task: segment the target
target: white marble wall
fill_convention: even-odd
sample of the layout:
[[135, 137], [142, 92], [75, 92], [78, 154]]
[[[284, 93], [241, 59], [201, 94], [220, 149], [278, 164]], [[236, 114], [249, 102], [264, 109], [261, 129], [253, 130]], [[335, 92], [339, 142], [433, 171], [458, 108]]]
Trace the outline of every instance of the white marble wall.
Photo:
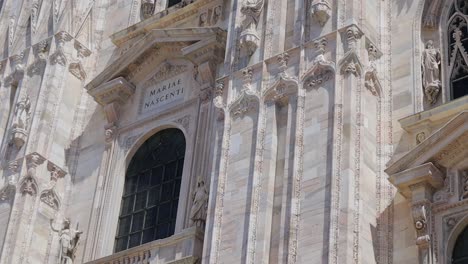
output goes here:
[[[240, 42], [248, 18], [242, 10], [245, 1], [223, 1], [199, 0], [188, 7], [165, 9], [166, 1], [157, 1], [153, 16], [141, 22], [140, 0], [41, 1], [37, 9], [33, 1], [4, 0], [0, 12], [0, 48], [0, 94], [1, 176], [0, 187], [16, 186], [15, 197], [2, 199], [0, 206], [1, 263], [52, 263], [58, 256], [58, 236], [49, 227], [49, 220], [70, 217], [83, 233], [76, 255], [75, 263], [90, 261], [112, 254], [126, 167], [136, 149], [151, 135], [164, 128], [177, 127], [185, 133], [187, 148], [176, 233], [182, 233], [191, 225], [187, 214], [195, 177], [202, 175], [210, 184], [210, 202], [204, 239], [202, 263], [417, 263], [418, 254], [409, 203], [389, 182], [384, 171], [390, 159], [394, 160], [416, 146], [414, 135], [402, 129], [398, 120], [447, 102], [447, 92], [443, 91], [436, 106], [424, 104], [420, 73], [420, 58], [424, 40], [433, 39], [440, 48], [442, 32], [424, 27], [425, 1], [319, 0], [265, 0], [253, 26], [258, 41], [254, 49]], [[192, 68], [203, 61], [201, 53], [187, 55], [179, 50], [192, 40], [169, 39], [164, 54], [142, 58], [128, 56], [132, 66], [118, 60], [127, 54], [136, 52], [135, 47], [156, 40], [147, 37], [162, 28], [192, 28], [201, 26], [200, 15], [205, 11], [212, 17], [214, 8], [222, 2], [220, 20], [207, 23], [227, 31], [223, 58], [210, 63], [212, 77], [202, 66], [198, 76]], [[144, 113], [140, 112], [145, 81], [158, 73], [164, 64], [160, 57], [173, 65], [186, 65], [186, 95], [181, 101]], [[96, 82], [100, 84], [122, 75], [136, 87], [134, 94], [121, 105], [113, 136], [110, 140], [104, 136], [109, 120], [102, 108], [88, 93]], [[56, 185], [61, 207], [52, 210], [38, 198], [46, 188], [51, 174], [44, 164], [34, 177], [38, 183], [37, 194], [30, 196], [22, 194], [20, 183], [28, 174], [27, 156], [36, 153], [65, 172]], [[32, 103], [27, 142], [19, 149], [10, 143], [10, 129], [16, 102], [28, 94]], [[374, 91], [368, 85], [368, 76], [377, 76]], [[450, 0], [441, 5], [441, 17], [446, 13]], [[215, 88], [215, 79], [223, 85], [223, 90]], [[192, 38], [196, 30], [186, 34]], [[154, 258], [154, 263], [165, 263]]]

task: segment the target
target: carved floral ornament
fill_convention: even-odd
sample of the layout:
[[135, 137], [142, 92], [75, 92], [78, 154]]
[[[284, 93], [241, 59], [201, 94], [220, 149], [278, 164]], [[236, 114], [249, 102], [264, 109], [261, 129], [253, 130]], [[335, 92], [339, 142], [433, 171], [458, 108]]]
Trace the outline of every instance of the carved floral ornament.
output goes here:
[[298, 83], [297, 79], [293, 77], [289, 76], [289, 75], [286, 71], [288, 64], [289, 58], [289, 54], [285, 52], [277, 56], [278, 68], [280, 72], [274, 79], [273, 83], [266, 89], [261, 93], [267, 103], [277, 102], [287, 97], [288, 93], [289, 94], [294, 92], [290, 88], [293, 87], [294, 91], [297, 91]]
[[317, 55], [313, 61], [312, 65], [302, 77], [304, 84], [306, 88], [315, 88], [330, 80], [334, 78], [335, 74], [335, 63], [328, 60], [325, 56], [325, 52], [328, 42], [326, 38], [322, 38], [315, 41], [314, 45], [317, 51]]
[[354, 24], [346, 29], [345, 35], [346, 37], [347, 50], [343, 58], [339, 61], [339, 66], [341, 74], [352, 74], [356, 76], [361, 76], [363, 68], [363, 66], [360, 60], [358, 53], [358, 42], [361, 38], [363, 34]]
[[55, 36], [55, 40], [56, 44], [55, 51], [50, 57], [50, 61], [52, 65], [58, 64], [64, 67], [67, 63], [67, 58], [64, 52], [64, 47], [66, 42], [72, 40], [72, 37], [67, 33], [63, 31], [58, 33]]

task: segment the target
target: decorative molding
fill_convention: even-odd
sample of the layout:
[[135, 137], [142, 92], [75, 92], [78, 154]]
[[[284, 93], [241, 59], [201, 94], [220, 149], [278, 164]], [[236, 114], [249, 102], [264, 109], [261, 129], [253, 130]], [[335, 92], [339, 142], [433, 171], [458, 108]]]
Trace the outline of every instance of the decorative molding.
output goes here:
[[284, 98], [289, 94], [294, 92], [290, 90], [290, 87], [294, 87], [294, 91], [297, 91], [298, 87], [298, 82], [296, 78], [288, 75], [286, 71], [288, 63], [289, 57], [289, 53], [284, 53], [277, 56], [277, 61], [279, 65], [279, 69], [280, 71], [273, 84], [263, 91], [262, 96], [267, 103], [278, 102]]
[[38, 190], [38, 186], [37, 182], [33, 176], [27, 175], [29, 176], [24, 177], [20, 182], [20, 191], [23, 195], [30, 194], [28, 195], [34, 196], [36, 195]]
[[84, 68], [80, 61], [75, 62], [69, 64], [69, 72], [77, 78], [82, 81], [83, 81], [86, 79], [86, 75], [87, 76]]
[[326, 59], [325, 54], [325, 50], [328, 42], [326, 38], [322, 38], [315, 41], [314, 44], [318, 54], [313, 61], [311, 66], [302, 77], [303, 82], [306, 86], [304, 87], [315, 88], [334, 78], [335, 74], [335, 63]]
[[[31, 25], [32, 33], [36, 33], [37, 28], [37, 24], [40, 10], [40, 1], [38, 0], [32, 0], [31, 9]], [[41, 2], [42, 4], [42, 1]]]
[[112, 124], [110, 125], [105, 127], [105, 141], [108, 146], [112, 143], [116, 136], [117, 128], [118, 127]]
[[222, 21], [222, 6], [220, 5], [216, 5], [216, 6], [208, 8], [208, 9], [200, 11], [198, 17], [198, 26], [201, 27], [215, 26], [220, 22]]
[[162, 81], [169, 79], [182, 73], [186, 71], [187, 71], [187, 65], [173, 65], [166, 61], [162, 63], [158, 70], [149, 80], [145, 81], [142, 87], [148, 87], [153, 86], [161, 82]]
[[46, 204], [55, 210], [58, 211], [61, 205], [60, 198], [56, 192], [54, 187], [50, 189], [47, 189], [41, 192], [40, 198], [41, 202], [45, 203]]
[[10, 16], [8, 23], [8, 50], [12, 50], [11, 49], [13, 45], [15, 36], [16, 22], [16, 17], [14, 16]]
[[175, 120], [174, 122], [179, 124], [183, 126], [187, 133], [189, 130], [191, 116], [190, 115], [186, 115], [182, 117]]
[[329, 3], [328, 0], [316, 0], [311, 2], [310, 5], [310, 11], [311, 15], [319, 24], [319, 25], [323, 27], [331, 16], [331, 8]]
[[352, 74], [356, 76], [361, 76], [363, 66], [360, 60], [358, 53], [358, 41], [363, 35], [361, 31], [354, 24], [346, 29], [347, 51], [344, 55], [344, 57], [340, 60], [339, 65], [340, 70], [341, 74]]
[[241, 8], [241, 12], [245, 17], [243, 22], [242, 29], [239, 40], [240, 47], [244, 49], [250, 57], [254, 53], [258, 47], [260, 43], [260, 39], [259, 34], [257, 31], [257, 27], [259, 22], [260, 16], [263, 10], [264, 4], [264, 0], [245, 0]]
[[419, 248], [428, 248], [430, 244], [431, 239], [430, 238], [428, 224], [431, 206], [429, 200], [422, 200], [412, 204], [412, 208], [411, 210], [414, 224], [417, 234], [416, 244], [417, 244]]
[[462, 183], [463, 188], [462, 189], [461, 200], [468, 199], [468, 170], [464, 170], [463, 172], [462, 170], [460, 177], [461, 175], [460, 180]]

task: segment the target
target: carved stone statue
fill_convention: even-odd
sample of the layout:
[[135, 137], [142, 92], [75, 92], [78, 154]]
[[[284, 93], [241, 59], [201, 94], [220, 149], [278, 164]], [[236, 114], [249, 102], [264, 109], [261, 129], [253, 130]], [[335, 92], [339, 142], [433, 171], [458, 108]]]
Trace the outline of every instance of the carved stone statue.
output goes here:
[[29, 123], [30, 115], [30, 101], [29, 96], [21, 98], [17, 103], [15, 107], [14, 115], [12, 123], [12, 137], [13, 141], [18, 148], [22, 147], [27, 137], [27, 131]]
[[260, 39], [257, 32], [257, 27], [259, 20], [260, 15], [263, 9], [264, 4], [264, 0], [246, 0], [246, 1], [241, 8], [241, 13], [244, 14], [245, 18], [243, 22], [243, 29], [240, 36], [240, 45], [246, 48], [250, 57], [254, 53], [260, 43]]
[[439, 50], [434, 48], [433, 43], [430, 39], [426, 44], [425, 49], [422, 56], [422, 68], [423, 86], [426, 97], [428, 102], [432, 104], [436, 102], [439, 92], [441, 88], [440, 71], [441, 59]]
[[58, 261], [59, 264], [73, 264], [77, 247], [82, 231], [78, 231], [78, 223], [76, 229], [70, 228], [70, 220], [66, 217], [63, 222], [63, 225], [61, 229], [54, 229], [51, 219], [51, 226], [52, 230], [59, 233], [60, 245], [60, 249]]
[[13, 121], [12, 127], [15, 128], [22, 129], [26, 130], [27, 128], [30, 115], [30, 101], [29, 96], [25, 96], [27, 97], [23, 97], [17, 102], [15, 110], [15, 115]]
[[200, 227], [204, 227], [206, 219], [207, 213], [208, 198], [209, 196], [203, 179], [199, 177], [197, 180], [197, 185], [193, 195], [193, 202], [190, 213], [190, 218], [195, 226]]

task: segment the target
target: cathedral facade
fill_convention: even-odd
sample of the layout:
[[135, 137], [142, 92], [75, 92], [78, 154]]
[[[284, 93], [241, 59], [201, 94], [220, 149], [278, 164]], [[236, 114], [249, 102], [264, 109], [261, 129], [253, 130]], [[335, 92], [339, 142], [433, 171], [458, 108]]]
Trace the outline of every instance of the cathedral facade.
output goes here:
[[468, 53], [468, 1], [457, 0], [0, 0], [0, 264], [82, 263], [99, 264], [239, 264], [360, 263], [468, 264]]

